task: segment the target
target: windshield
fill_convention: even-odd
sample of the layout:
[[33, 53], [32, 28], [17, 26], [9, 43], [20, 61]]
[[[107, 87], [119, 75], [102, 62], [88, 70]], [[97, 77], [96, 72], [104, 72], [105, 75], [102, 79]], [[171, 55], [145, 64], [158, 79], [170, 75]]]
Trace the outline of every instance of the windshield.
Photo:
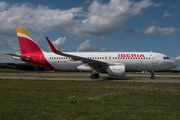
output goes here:
[[170, 59], [169, 57], [164, 57], [165, 60]]

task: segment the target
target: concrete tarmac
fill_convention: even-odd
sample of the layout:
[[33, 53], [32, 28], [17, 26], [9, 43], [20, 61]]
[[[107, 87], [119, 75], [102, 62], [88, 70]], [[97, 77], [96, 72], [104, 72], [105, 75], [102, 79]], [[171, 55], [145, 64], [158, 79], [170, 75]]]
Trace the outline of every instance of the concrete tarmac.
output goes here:
[[73, 77], [34, 77], [18, 76], [0, 76], [0, 79], [20, 79], [24, 80], [22, 79], [35, 80], [68, 80], [83, 81], [120, 81], [135, 82], [158, 82], [173, 83], [180, 83], [180, 79], [178, 78], [157, 78], [154, 80], [153, 80], [150, 78], [132, 78], [116, 77], [118, 78], [110, 77], [111, 76], [104, 77], [97, 79], [84, 78], [80, 77], [77, 78]]

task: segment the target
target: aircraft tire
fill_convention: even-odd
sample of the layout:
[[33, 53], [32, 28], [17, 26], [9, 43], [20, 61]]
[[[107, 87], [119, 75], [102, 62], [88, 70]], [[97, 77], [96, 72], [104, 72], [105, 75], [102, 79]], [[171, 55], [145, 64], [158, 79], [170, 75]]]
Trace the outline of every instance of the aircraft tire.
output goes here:
[[91, 74], [90, 77], [92, 79], [96, 79], [96, 74]]
[[156, 79], [156, 77], [155, 76], [151, 76], [151, 79]]
[[96, 78], [99, 78], [101, 76], [98, 74], [99, 73], [95, 74]]

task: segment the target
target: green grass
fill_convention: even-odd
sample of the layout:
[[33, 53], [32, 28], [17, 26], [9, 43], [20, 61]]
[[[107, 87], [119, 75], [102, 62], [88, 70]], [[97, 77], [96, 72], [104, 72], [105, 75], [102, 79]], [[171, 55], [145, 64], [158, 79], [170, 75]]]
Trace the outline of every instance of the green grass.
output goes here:
[[[94, 119], [107, 120], [111, 119], [116, 120], [122, 119], [123, 120], [127, 119], [156, 120], [178, 120], [180, 117], [180, 84], [174, 83], [147, 83], [125, 82], [118, 82], [98, 81], [94, 82], [74, 81], [58, 81], [36, 80], [6, 80], [0, 79], [0, 120], [17, 120], [21, 119], [28, 120], [46, 120], [44, 119], [53, 120], [75, 120], [87, 120]], [[97, 100], [89, 100], [86, 98], [97, 95], [103, 94], [106, 93], [117, 93]]]

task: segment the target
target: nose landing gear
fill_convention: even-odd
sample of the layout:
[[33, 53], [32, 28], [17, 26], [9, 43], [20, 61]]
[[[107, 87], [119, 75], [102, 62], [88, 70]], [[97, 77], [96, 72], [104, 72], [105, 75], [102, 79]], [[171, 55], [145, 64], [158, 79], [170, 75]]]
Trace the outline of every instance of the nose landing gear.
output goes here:
[[156, 79], [156, 77], [154, 75], [154, 71], [152, 71], [151, 74], [151, 79]]

